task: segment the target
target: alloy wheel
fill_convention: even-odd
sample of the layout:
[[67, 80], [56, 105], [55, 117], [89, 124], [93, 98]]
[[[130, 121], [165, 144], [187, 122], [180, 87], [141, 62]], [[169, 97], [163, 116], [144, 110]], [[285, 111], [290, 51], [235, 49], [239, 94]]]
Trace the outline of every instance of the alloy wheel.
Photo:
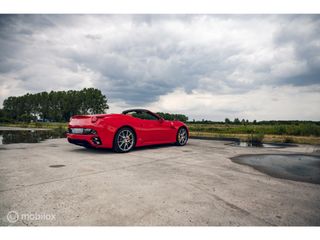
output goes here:
[[126, 152], [130, 150], [134, 145], [135, 138], [134, 137], [133, 132], [128, 129], [124, 129], [122, 130], [121, 130], [118, 136], [117, 141], [118, 146], [121, 151]]
[[188, 139], [188, 137], [187, 130], [184, 128], [180, 128], [178, 134], [178, 142], [180, 146], [185, 145]]

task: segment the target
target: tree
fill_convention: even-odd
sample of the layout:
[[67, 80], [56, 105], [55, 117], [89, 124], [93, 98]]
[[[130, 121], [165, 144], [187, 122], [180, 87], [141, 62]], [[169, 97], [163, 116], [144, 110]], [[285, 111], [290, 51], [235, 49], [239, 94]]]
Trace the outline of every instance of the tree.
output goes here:
[[174, 114], [159, 112], [156, 113], [161, 116], [163, 118], [167, 120], [178, 120], [183, 122], [187, 122], [188, 118], [186, 115], [182, 114]]
[[225, 123], [227, 124], [231, 123], [230, 119], [229, 118], [225, 118]]
[[22, 96], [16, 97], [10, 97], [4, 100], [3, 106], [3, 110], [6, 114], [6, 117], [15, 121], [30, 121], [39, 118], [43, 120], [62, 122], [68, 121], [71, 116], [79, 114], [93, 114], [104, 113], [107, 108], [108, 110], [107, 100], [106, 96], [102, 94], [100, 90], [92, 88], [85, 88], [79, 91], [72, 90], [66, 91], [60, 91], [42, 92], [34, 94], [30, 94], [28, 93]]
[[235, 124], [239, 124], [240, 122], [241, 121], [237, 118], [235, 118], [234, 121]]
[[6, 115], [8, 115], [6, 111], [4, 109], [0, 109], [0, 122], [12, 122], [12, 120]]

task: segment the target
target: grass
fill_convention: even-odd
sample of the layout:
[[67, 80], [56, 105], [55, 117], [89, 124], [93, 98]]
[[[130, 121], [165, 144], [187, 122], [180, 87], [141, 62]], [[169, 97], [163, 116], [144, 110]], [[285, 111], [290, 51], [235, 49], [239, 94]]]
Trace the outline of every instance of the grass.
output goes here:
[[240, 125], [232, 124], [224, 124], [218, 123], [220, 124], [213, 123], [201, 124], [189, 123], [187, 124], [191, 132], [207, 132], [227, 134], [234, 134], [232, 133], [241, 134], [260, 134], [258, 133], [275, 135], [310, 136], [315, 136], [320, 137], [320, 125], [315, 123], [308, 123], [286, 124], [238, 124]]
[[41, 128], [56, 129], [60, 129], [58, 128], [65, 129], [66, 131], [68, 123], [54, 122], [39, 122], [25, 123], [19, 122], [21, 123], [0, 123], [0, 126], [10, 127], [14, 127], [31, 128]]
[[[283, 135], [279, 135], [265, 134], [263, 138], [262, 142], [267, 143], [288, 143], [307, 144], [320, 145], [320, 137], [310, 136], [297, 136]], [[190, 136], [193, 137], [199, 137], [220, 138], [236, 138], [241, 140], [242, 141], [247, 141], [249, 137], [250, 139], [250, 134], [225, 133], [202, 132], [200, 132], [190, 131]]]
[[242, 141], [257, 142], [282, 143], [314, 144], [320, 144], [320, 125], [315, 123], [311, 123], [299, 122], [301, 123], [287, 124], [254, 124], [250, 123], [246, 124], [239, 124], [207, 123], [189, 123], [187, 124], [190, 130], [190, 135], [193, 136], [209, 137], [218, 138], [237, 138]]
[[[316, 124], [305, 123], [293, 124], [268, 125], [266, 124], [249, 124], [245, 125], [219, 124], [201, 124], [187, 123], [190, 130], [190, 136], [218, 138], [237, 138], [243, 141], [257, 141], [273, 143], [287, 143], [310, 144], [320, 145], [320, 126]], [[67, 123], [53, 122], [36, 122], [32, 123], [1, 123], [0, 126], [33, 128], [38, 128], [59, 129], [64, 132], [67, 128]]]

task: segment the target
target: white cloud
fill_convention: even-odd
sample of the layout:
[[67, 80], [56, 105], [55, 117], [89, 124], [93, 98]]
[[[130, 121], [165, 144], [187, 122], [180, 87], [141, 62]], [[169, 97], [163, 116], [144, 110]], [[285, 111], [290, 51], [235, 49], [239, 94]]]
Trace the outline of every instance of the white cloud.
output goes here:
[[242, 94], [215, 94], [204, 91], [200, 92], [196, 91], [187, 94], [183, 89], [178, 89], [171, 93], [161, 96], [158, 101], [147, 106], [158, 111], [183, 113], [188, 112], [192, 113], [189, 116], [190, 120], [194, 119], [213, 119], [223, 121], [226, 117], [233, 119], [237, 117], [252, 120], [289, 120], [287, 119], [302, 120], [306, 119], [315, 120], [319, 120], [320, 114], [317, 103], [320, 103], [320, 86], [315, 86], [301, 87], [286, 86], [276, 87], [264, 87]]
[[[223, 119], [237, 114], [237, 117], [263, 119], [279, 118], [284, 119], [319, 119], [318, 111], [314, 110], [302, 114], [298, 109], [291, 108], [290, 96], [299, 98], [296, 105], [311, 109], [320, 102], [317, 93], [320, 82], [320, 49], [319, 38], [320, 21], [318, 16], [309, 15], [83, 15], [15, 15], [11, 16], [0, 16], [0, 101], [11, 95], [18, 95], [30, 92], [57, 90], [78, 89], [85, 87], [95, 87], [101, 89], [111, 101], [111, 112], [126, 107], [147, 107], [163, 109], [169, 112], [179, 112], [198, 118]], [[276, 99], [286, 106], [285, 111], [271, 99]], [[310, 93], [300, 92], [305, 88], [312, 88]], [[281, 91], [284, 96], [272, 96]], [[262, 97], [266, 102], [258, 101]], [[205, 109], [214, 109], [213, 113]], [[188, 106], [183, 104], [188, 100]]]

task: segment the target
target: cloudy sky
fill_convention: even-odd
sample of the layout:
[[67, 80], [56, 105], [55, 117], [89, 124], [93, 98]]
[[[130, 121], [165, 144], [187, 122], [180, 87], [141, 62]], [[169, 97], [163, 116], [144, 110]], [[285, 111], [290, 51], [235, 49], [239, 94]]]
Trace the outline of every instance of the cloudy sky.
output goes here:
[[252, 120], [277, 119], [320, 120], [320, 15], [0, 15], [0, 103], [9, 96], [15, 96], [43, 91], [77, 89], [88, 87], [98, 88], [109, 98], [110, 112], [119, 112], [125, 108], [142, 107], [157, 111], [184, 113], [191, 119], [202, 119], [223, 120], [227, 117], [232, 119], [236, 117]]

